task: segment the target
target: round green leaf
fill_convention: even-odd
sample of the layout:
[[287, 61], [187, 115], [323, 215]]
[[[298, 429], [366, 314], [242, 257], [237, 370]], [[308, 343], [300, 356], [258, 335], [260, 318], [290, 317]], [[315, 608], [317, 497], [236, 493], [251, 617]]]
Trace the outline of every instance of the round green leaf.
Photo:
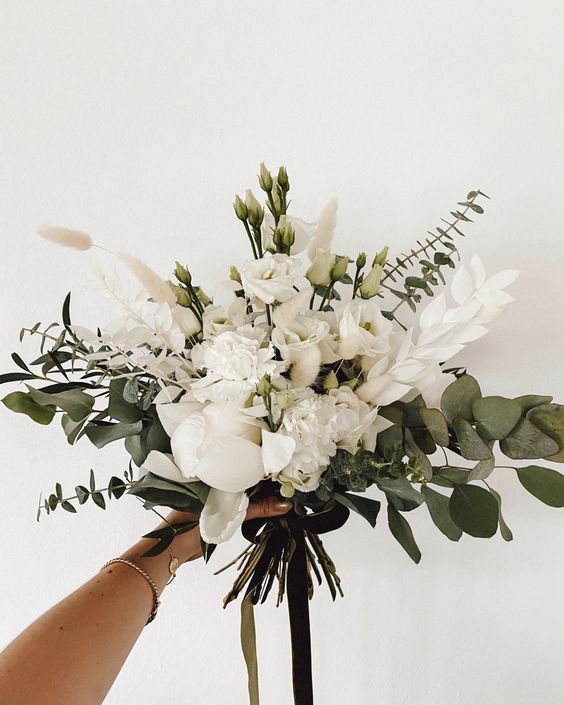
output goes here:
[[500, 440], [508, 436], [519, 420], [522, 412], [521, 406], [515, 401], [498, 396], [490, 396], [477, 399], [472, 405], [472, 411], [474, 418], [478, 425], [480, 435], [484, 438], [490, 440]]
[[472, 420], [472, 404], [481, 397], [481, 391], [478, 383], [471, 375], [464, 375], [448, 385], [443, 394], [441, 400], [441, 408], [447, 420], [452, 422], [455, 418], [462, 418], [468, 420]]
[[557, 462], [564, 462], [564, 406], [557, 404], [545, 404], [547, 405], [538, 406], [530, 410], [527, 415], [527, 419], [531, 421], [534, 425], [551, 438], [558, 444], [559, 451], [549, 456], [543, 456], [547, 459]]
[[474, 537], [485, 538], [491, 537], [497, 532], [499, 508], [495, 497], [486, 490], [474, 485], [456, 485], [450, 498], [449, 505], [451, 516], [455, 524], [464, 532]]
[[546, 468], [539, 466], [528, 466], [521, 468], [516, 468], [516, 470], [519, 480], [525, 489], [538, 499], [549, 506], [558, 507], [564, 507], [564, 476], [553, 469]]

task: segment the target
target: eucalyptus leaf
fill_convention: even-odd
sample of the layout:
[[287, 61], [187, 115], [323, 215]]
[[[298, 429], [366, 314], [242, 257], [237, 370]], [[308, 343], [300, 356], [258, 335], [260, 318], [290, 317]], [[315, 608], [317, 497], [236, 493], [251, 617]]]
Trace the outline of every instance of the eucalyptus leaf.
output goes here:
[[68, 444], [73, 445], [77, 441], [83, 429], [88, 417], [85, 418], [79, 421], [73, 421], [69, 415], [65, 413], [61, 417], [61, 424], [67, 438]]
[[500, 442], [500, 449], [506, 456], [512, 459], [531, 459], [544, 458], [559, 452], [559, 448], [558, 443], [549, 436], [544, 433], [526, 418], [522, 418], [508, 436]]
[[111, 380], [109, 388], [109, 392], [108, 413], [110, 417], [118, 421], [129, 424], [137, 422], [142, 418], [142, 411], [133, 403], [128, 402], [124, 397], [125, 388], [127, 384], [128, 380], [124, 378]]
[[513, 399], [520, 405], [523, 412], [525, 414], [531, 409], [537, 406], [546, 405], [553, 401], [553, 396], [529, 395], [523, 395]]
[[380, 489], [385, 492], [389, 502], [393, 503], [396, 508], [403, 511], [408, 511], [414, 509], [423, 503], [424, 499], [420, 493], [412, 485], [407, 478], [403, 477], [397, 478], [390, 478], [382, 477], [377, 480], [377, 484]]
[[142, 430], [142, 421], [139, 421], [131, 424], [123, 423], [98, 425], [90, 424], [86, 427], [85, 433], [90, 440], [97, 448], [101, 448], [110, 443], [127, 437], [136, 435]]
[[425, 499], [432, 521], [443, 534], [452, 541], [457, 541], [461, 538], [463, 531], [454, 523], [450, 514], [449, 503], [449, 497], [438, 492], [426, 485], [422, 485], [421, 491]]
[[419, 563], [421, 557], [421, 553], [416, 543], [410, 526], [407, 521], [392, 504], [388, 504], [388, 525], [392, 534], [415, 563]]
[[365, 518], [372, 527], [376, 526], [377, 517], [382, 504], [378, 501], [358, 495], [347, 493], [339, 493], [335, 492], [333, 496], [335, 500]]
[[464, 532], [474, 537], [487, 538], [492, 537], [497, 531], [499, 511], [497, 501], [486, 489], [473, 485], [456, 485], [449, 501], [450, 514], [455, 524]]
[[475, 401], [481, 397], [481, 391], [478, 382], [471, 376], [466, 374], [460, 377], [449, 385], [445, 390], [441, 399], [441, 409], [447, 421], [452, 422], [456, 419], [465, 419], [470, 422], [473, 418], [472, 411], [472, 406]]
[[520, 482], [527, 491], [544, 503], [553, 507], [564, 507], [564, 476], [555, 470], [539, 466], [526, 466], [528, 467], [515, 468]]
[[205, 502], [198, 495], [202, 493], [201, 488], [190, 488], [191, 484], [198, 485], [204, 483], [176, 483], [157, 476], [151, 473], [147, 473], [139, 480], [133, 484], [128, 493], [139, 497], [153, 505], [160, 506], [165, 506], [181, 511], [199, 514]]
[[425, 424], [434, 440], [437, 445], [445, 447], [449, 445], [449, 437], [448, 426], [445, 418], [441, 412], [437, 409], [428, 408], [424, 408], [419, 411], [422, 420]]
[[548, 456], [542, 456], [555, 462], [564, 462], [564, 406], [557, 404], [548, 404], [535, 407], [527, 413], [527, 418], [544, 433], [553, 439], [558, 445], [559, 451]]
[[25, 414], [37, 423], [44, 425], [50, 424], [54, 417], [56, 410], [55, 406], [46, 406], [38, 405], [32, 398], [30, 394], [23, 392], [17, 391], [9, 394], [1, 400], [5, 406], [13, 412]]
[[89, 490], [85, 487], [81, 485], [75, 487], [75, 493], [77, 496], [78, 501], [80, 505], [84, 504], [88, 499], [90, 495]]
[[476, 400], [472, 406], [472, 412], [475, 420], [479, 427], [479, 433], [482, 438], [492, 440], [500, 440], [508, 436], [519, 420], [522, 412], [520, 405], [512, 400], [497, 396], [488, 396]]
[[134, 463], [139, 467], [141, 467], [147, 458], [149, 451], [142, 435], [134, 435], [126, 437], [125, 441], [125, 448], [130, 455]]
[[496, 500], [498, 505], [498, 517], [500, 532], [503, 539], [508, 542], [513, 540], [513, 536], [512, 532], [506, 523], [502, 514], [502, 499], [500, 495], [491, 487], [489, 487], [489, 490]]
[[468, 481], [472, 481], [481, 480], [487, 479], [491, 474], [495, 468], [495, 460], [493, 457], [488, 459], [480, 461], [470, 470], [468, 477]]
[[461, 452], [463, 457], [470, 460], [485, 460], [492, 457], [492, 453], [490, 448], [486, 442], [482, 439], [478, 433], [466, 419], [462, 418], [458, 418], [453, 421], [453, 426]]
[[22, 372], [14, 372], [0, 375], [0, 384], [10, 383], [22, 381], [27, 380], [31, 380], [36, 378], [34, 374]]
[[48, 393], [28, 386], [30, 395], [35, 403], [41, 406], [54, 406], [59, 408], [66, 412], [73, 421], [81, 421], [91, 413], [94, 403], [94, 398], [82, 390], [77, 388], [71, 389], [57, 393]]

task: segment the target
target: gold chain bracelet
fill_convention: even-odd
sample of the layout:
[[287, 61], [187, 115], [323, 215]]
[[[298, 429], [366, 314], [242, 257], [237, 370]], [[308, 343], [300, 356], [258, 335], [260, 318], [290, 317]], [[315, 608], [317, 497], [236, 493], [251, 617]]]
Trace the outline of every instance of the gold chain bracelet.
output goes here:
[[152, 622], [155, 618], [160, 604], [160, 595], [157, 587], [150, 575], [149, 575], [138, 566], [129, 560], [121, 558], [114, 558], [105, 563], [100, 570], [100, 572], [104, 571], [109, 565], [120, 563], [127, 565], [136, 570], [139, 574], [143, 576], [151, 588], [153, 593], [153, 604], [151, 612], [145, 626]]

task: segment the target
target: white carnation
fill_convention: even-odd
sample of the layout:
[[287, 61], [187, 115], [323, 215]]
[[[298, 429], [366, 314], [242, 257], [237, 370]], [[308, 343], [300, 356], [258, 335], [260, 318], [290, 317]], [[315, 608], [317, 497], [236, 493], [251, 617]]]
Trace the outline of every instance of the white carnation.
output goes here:
[[248, 325], [233, 331], [226, 331], [194, 347], [192, 351], [192, 361], [196, 369], [205, 370], [205, 376], [192, 384], [192, 396], [199, 401], [225, 402], [232, 400], [244, 401], [250, 394], [264, 375], [277, 376], [284, 368], [284, 364], [275, 360], [275, 350], [271, 343], [263, 347], [265, 332]]

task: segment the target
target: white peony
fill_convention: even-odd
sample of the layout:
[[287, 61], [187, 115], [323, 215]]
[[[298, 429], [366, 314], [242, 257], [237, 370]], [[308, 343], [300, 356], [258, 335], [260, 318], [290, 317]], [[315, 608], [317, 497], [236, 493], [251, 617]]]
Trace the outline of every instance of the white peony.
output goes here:
[[200, 480], [211, 488], [200, 518], [200, 530], [203, 540], [209, 543], [220, 543], [230, 538], [243, 521], [249, 501], [245, 491], [267, 477], [280, 471], [288, 462], [296, 446], [292, 438], [268, 431], [261, 422], [245, 414], [235, 404], [201, 404], [180, 401], [157, 405], [157, 412], [164, 429], [171, 439], [172, 456], [156, 451], [151, 452], [142, 467], [141, 472], [150, 472], [176, 482], [188, 482]]
[[244, 291], [250, 297], [255, 297], [267, 305], [276, 302], [285, 302], [295, 293], [294, 286], [297, 275], [297, 260], [285, 254], [273, 254], [266, 252], [263, 257], [256, 260], [248, 260], [241, 269], [241, 280]]
[[192, 397], [201, 402], [207, 401], [224, 402], [232, 400], [244, 401], [251, 393], [264, 375], [275, 376], [284, 370], [285, 364], [275, 360], [275, 350], [270, 342], [263, 347], [266, 332], [249, 324], [234, 331], [226, 331], [195, 346], [192, 351], [192, 361], [195, 368], [205, 370], [205, 376], [193, 382], [191, 389]]

